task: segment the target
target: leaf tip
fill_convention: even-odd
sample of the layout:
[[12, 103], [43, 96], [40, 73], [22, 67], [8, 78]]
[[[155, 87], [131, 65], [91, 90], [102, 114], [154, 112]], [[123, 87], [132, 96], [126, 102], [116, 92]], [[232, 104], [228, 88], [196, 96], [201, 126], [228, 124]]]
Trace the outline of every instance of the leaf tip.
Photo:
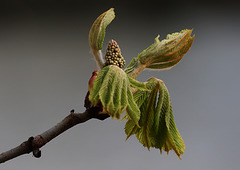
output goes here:
[[160, 42], [159, 37], [160, 39], [160, 35], [158, 33], [158, 35], [155, 39], [155, 43], [156, 43]]
[[160, 154], [162, 154], [162, 148], [160, 148]]
[[125, 140], [125, 142], [129, 139], [130, 135], [128, 135]]

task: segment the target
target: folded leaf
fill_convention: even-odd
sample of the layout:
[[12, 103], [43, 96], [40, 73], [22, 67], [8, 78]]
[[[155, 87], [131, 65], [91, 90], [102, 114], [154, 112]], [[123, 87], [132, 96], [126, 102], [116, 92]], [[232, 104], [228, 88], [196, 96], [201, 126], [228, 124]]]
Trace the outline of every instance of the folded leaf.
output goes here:
[[[182, 31], [178, 33], [174, 33], [167, 36], [167, 39], [160, 41], [158, 40], [159, 36], [155, 38], [155, 43], [139, 54], [138, 57], [139, 61], [143, 64], [148, 68], [161, 69], [169, 68], [175, 65], [180, 61], [182, 57], [190, 48], [192, 44], [194, 37], [191, 37], [192, 30], [182, 30]], [[152, 67], [152, 65], [160, 65], [159, 67]], [[160, 64], [164, 64], [164, 68], [162, 65]]]
[[146, 68], [151, 69], [169, 69], [176, 65], [182, 59], [184, 55], [190, 48], [193, 42], [195, 36], [191, 36], [192, 30], [187, 30], [187, 29], [177, 33], [169, 34], [166, 39], [160, 41], [158, 35], [155, 39], [155, 40], [154, 44], [153, 44], [143, 51], [138, 55], [138, 58], [133, 58], [129, 65], [126, 67], [125, 71], [130, 77], [135, 78], [136, 78], [138, 74]]
[[136, 125], [136, 126], [140, 127], [138, 122], [140, 118], [140, 112], [139, 108], [135, 102], [133, 98], [133, 97], [130, 87], [128, 87], [127, 94], [128, 100], [128, 104], [126, 110], [128, 115], [131, 119]]
[[136, 66], [140, 63], [139, 62], [138, 58], [133, 58], [129, 64], [129, 65], [123, 70], [128, 74], [132, 72], [133, 72], [134, 69], [138, 67]]
[[[182, 47], [179, 45], [181, 48], [177, 49], [180, 51], [175, 51], [175, 53], [171, 52], [175, 50], [172, 50], [170, 51], [161, 57], [159, 57], [159, 60], [156, 60], [155, 63], [150, 64], [152, 65], [147, 66], [147, 68], [154, 69], [169, 69], [177, 64], [183, 58], [184, 54], [188, 51], [192, 44], [194, 39], [194, 35], [193, 37], [190, 37], [186, 43], [185, 43], [183, 47]], [[163, 61], [167, 59], [169, 61]]]
[[144, 91], [148, 91], [148, 90], [145, 84], [134, 79], [128, 76], [129, 81], [131, 86], [140, 90]]
[[90, 30], [89, 35], [89, 43], [92, 49], [95, 50], [101, 50], [102, 48], [103, 43], [105, 36], [105, 32], [106, 28], [111, 22], [115, 17], [114, 9], [112, 8], [110, 9], [99, 16], [94, 22]]
[[169, 93], [166, 87], [162, 81], [155, 78], [151, 78], [146, 84], [147, 88], [152, 92], [146, 91], [137, 91], [134, 95], [134, 99], [140, 108], [141, 116], [139, 121], [140, 129], [131, 121], [133, 120], [128, 120], [125, 126], [125, 132], [128, 139], [131, 135], [135, 134], [137, 138], [143, 146], [148, 148], [152, 147], [160, 149], [160, 151], [164, 150], [168, 152], [173, 149], [180, 159], [180, 155], [184, 153], [185, 147], [183, 140], [180, 135], [176, 127], [173, 116]]
[[93, 86], [91, 90], [90, 91], [89, 99], [92, 103], [93, 106], [96, 106], [100, 101], [106, 113], [107, 113], [113, 118], [120, 119], [122, 113], [126, 110], [127, 112], [128, 117], [138, 126], [138, 122], [140, 118], [140, 111], [138, 105], [135, 103], [132, 92], [132, 87], [133, 87], [139, 90], [148, 90], [145, 85], [144, 83], [141, 83], [136, 80], [132, 80], [123, 70], [118, 67], [113, 65], [109, 65], [109, 66], [104, 67], [99, 73], [93, 84]]

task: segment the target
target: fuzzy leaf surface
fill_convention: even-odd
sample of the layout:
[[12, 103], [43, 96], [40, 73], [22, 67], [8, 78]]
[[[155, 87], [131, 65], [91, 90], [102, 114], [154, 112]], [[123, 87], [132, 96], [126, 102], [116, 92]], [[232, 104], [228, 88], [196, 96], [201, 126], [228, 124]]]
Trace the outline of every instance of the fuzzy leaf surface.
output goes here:
[[193, 42], [195, 35], [191, 37], [192, 30], [191, 30], [186, 29], [179, 32], [171, 34], [168, 35], [167, 38], [161, 41], [159, 40], [159, 36], [156, 37], [155, 40], [154, 44], [153, 44], [139, 54], [137, 58], [133, 58], [129, 65], [126, 67], [125, 71], [130, 77], [135, 78], [146, 68], [151, 69], [156, 69], [160, 70], [169, 69], [171, 68], [180, 62], [183, 57], [190, 48]]
[[146, 84], [147, 88], [152, 91], [137, 91], [134, 95], [134, 99], [140, 108], [141, 116], [139, 122], [140, 128], [136, 126], [132, 120], [127, 120], [125, 127], [125, 132], [127, 136], [127, 140], [131, 135], [135, 134], [140, 143], [142, 143], [144, 147], [148, 148], [152, 147], [160, 149], [160, 151], [164, 150], [164, 151], [168, 152], [173, 149], [178, 156], [184, 153], [185, 147], [183, 140], [180, 135], [176, 127], [172, 110], [170, 98], [168, 91], [164, 83], [160, 80], [155, 78], [151, 78]]
[[154, 65], [158, 65], [165, 64], [165, 67], [153, 67], [156, 69], [162, 69], [169, 68], [173, 66], [179, 62], [184, 54], [189, 50], [192, 44], [194, 37], [191, 37], [192, 30], [182, 30], [181, 32], [177, 33], [169, 34], [165, 40], [159, 41], [159, 36], [155, 38], [155, 43], [153, 44], [145, 50], [138, 55], [139, 61], [143, 64], [147, 65], [147, 68], [153, 68], [150, 66]]
[[110, 65], [103, 68], [99, 73], [93, 84], [93, 88], [90, 92], [89, 99], [92, 103], [93, 106], [96, 106], [100, 101], [106, 113], [108, 113], [111, 117], [116, 119], [120, 119], [122, 113], [126, 110], [127, 112], [127, 116], [138, 126], [138, 122], [140, 118], [140, 111], [138, 106], [135, 102], [132, 92], [132, 87], [141, 91], [144, 90], [148, 90], [143, 82], [142, 84], [136, 80], [132, 80], [123, 70], [118, 67], [113, 65]]
[[105, 32], [106, 28], [111, 22], [115, 17], [114, 9], [112, 8], [110, 9], [99, 16], [94, 22], [90, 30], [89, 35], [89, 43], [92, 49], [97, 51], [102, 49], [103, 42], [105, 37]]
[[[178, 33], [169, 34], [166, 39], [160, 41], [158, 35], [155, 39], [155, 42], [145, 50], [141, 52], [138, 56], [138, 60], [139, 60], [141, 64], [146, 65], [146, 68], [155, 69], [165, 69], [170, 68], [177, 64], [182, 58], [184, 55], [190, 48], [193, 42], [195, 36], [191, 37], [192, 30], [188, 30], [186, 29]], [[133, 68], [130, 65], [128, 69]], [[135, 62], [136, 64], [136, 60], [135, 58]]]

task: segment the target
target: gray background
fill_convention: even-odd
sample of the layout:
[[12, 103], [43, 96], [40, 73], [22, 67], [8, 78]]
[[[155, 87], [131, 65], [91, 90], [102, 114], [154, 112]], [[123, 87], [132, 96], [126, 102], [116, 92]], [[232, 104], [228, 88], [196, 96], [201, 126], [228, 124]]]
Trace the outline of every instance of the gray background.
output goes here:
[[18, 145], [29, 137], [43, 132], [63, 119], [72, 108], [79, 112], [84, 111], [83, 102], [87, 89], [87, 82], [96, 66], [90, 51], [88, 43], [88, 33], [91, 25], [98, 15], [112, 7], [115, 7], [116, 17], [107, 29], [104, 47], [105, 49], [108, 41], [112, 39], [116, 40], [120, 46], [127, 63], [139, 53], [153, 43], [155, 37], [160, 34], [160, 39], [165, 38], [167, 34], [187, 28], [194, 28], [195, 39], [192, 47], [179, 64], [170, 70], [166, 71], [145, 71], [137, 78], [143, 82], [152, 76], [162, 79], [166, 84], [170, 92], [176, 123], [186, 145], [186, 150], [180, 161], [174, 152], [160, 154], [158, 150], [152, 148], [150, 152], [140, 144], [134, 136], [125, 143], [124, 123], [110, 119], [104, 121], [92, 120], [71, 129], [58, 137], [42, 148], [42, 157], [38, 160], [29, 155], [22, 156], [0, 165], [0, 169], [7, 170], [23, 169], [28, 170], [32, 169], [41, 170], [56, 169], [60, 170], [95, 169], [101, 170], [144, 169], [154, 170], [161, 169], [176, 169], [213, 170], [238, 169], [240, 164], [239, 133], [240, 107], [239, 100], [240, 92], [239, 88], [240, 80], [239, 76], [240, 50], [240, 19], [239, 4], [231, 1], [203, 2], [168, 2], [140, 1], [124, 3], [116, 0], [108, 2], [48, 1], [1, 1], [0, 24], [0, 153]]

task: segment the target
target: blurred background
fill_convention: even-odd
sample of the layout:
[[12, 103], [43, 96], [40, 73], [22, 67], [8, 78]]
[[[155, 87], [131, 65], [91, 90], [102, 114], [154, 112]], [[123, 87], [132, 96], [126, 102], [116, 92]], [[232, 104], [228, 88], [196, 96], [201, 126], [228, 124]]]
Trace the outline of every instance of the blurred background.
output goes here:
[[145, 169], [154, 170], [165, 169], [222, 170], [229, 169], [234, 170], [239, 168], [240, 151], [239, 147], [240, 139], [239, 133], [240, 109], [239, 99], [240, 93], [239, 87], [240, 81], [239, 71], [240, 55], [240, 14], [238, 1], [191, 1], [134, 1], [128, 2], [116, 0], [108, 1], [84, 1], [70, 0], [66, 1], [48, 0], [1, 0], [0, 6], [0, 152], [4, 152], [18, 145], [30, 137], [39, 134], [53, 126], [69, 114], [70, 109], [74, 109], [78, 112], [84, 112], [83, 102], [87, 89], [88, 81], [93, 70], [97, 69], [95, 62], [90, 52], [88, 41], [88, 33], [92, 24], [97, 17], [111, 7], [115, 8], [116, 18], [108, 27], [103, 47], [104, 55], [108, 42], [112, 39], [116, 40], [120, 46], [127, 63], [154, 42], [154, 38], [160, 33], [160, 39], [164, 39], [168, 33], [176, 32], [186, 28], [193, 29], [196, 36], [192, 47], [179, 64], [170, 70], [164, 71], [144, 71], [139, 75], [138, 80], [144, 81], [153, 76], [163, 80], [167, 86], [170, 93], [176, 124], [186, 144], [186, 150], [180, 161], [174, 152], [160, 154], [158, 150], [152, 148], [150, 152], [140, 144], [134, 135], [125, 143], [124, 122], [108, 119], [104, 121], [92, 120], [73, 128], [56, 138], [41, 149], [43, 156], [39, 159], [33, 158], [31, 154], [21, 156], [0, 165], [1, 170], [29, 169], [42, 170], [56, 169], [61, 170], [96, 169], [100, 170]]

